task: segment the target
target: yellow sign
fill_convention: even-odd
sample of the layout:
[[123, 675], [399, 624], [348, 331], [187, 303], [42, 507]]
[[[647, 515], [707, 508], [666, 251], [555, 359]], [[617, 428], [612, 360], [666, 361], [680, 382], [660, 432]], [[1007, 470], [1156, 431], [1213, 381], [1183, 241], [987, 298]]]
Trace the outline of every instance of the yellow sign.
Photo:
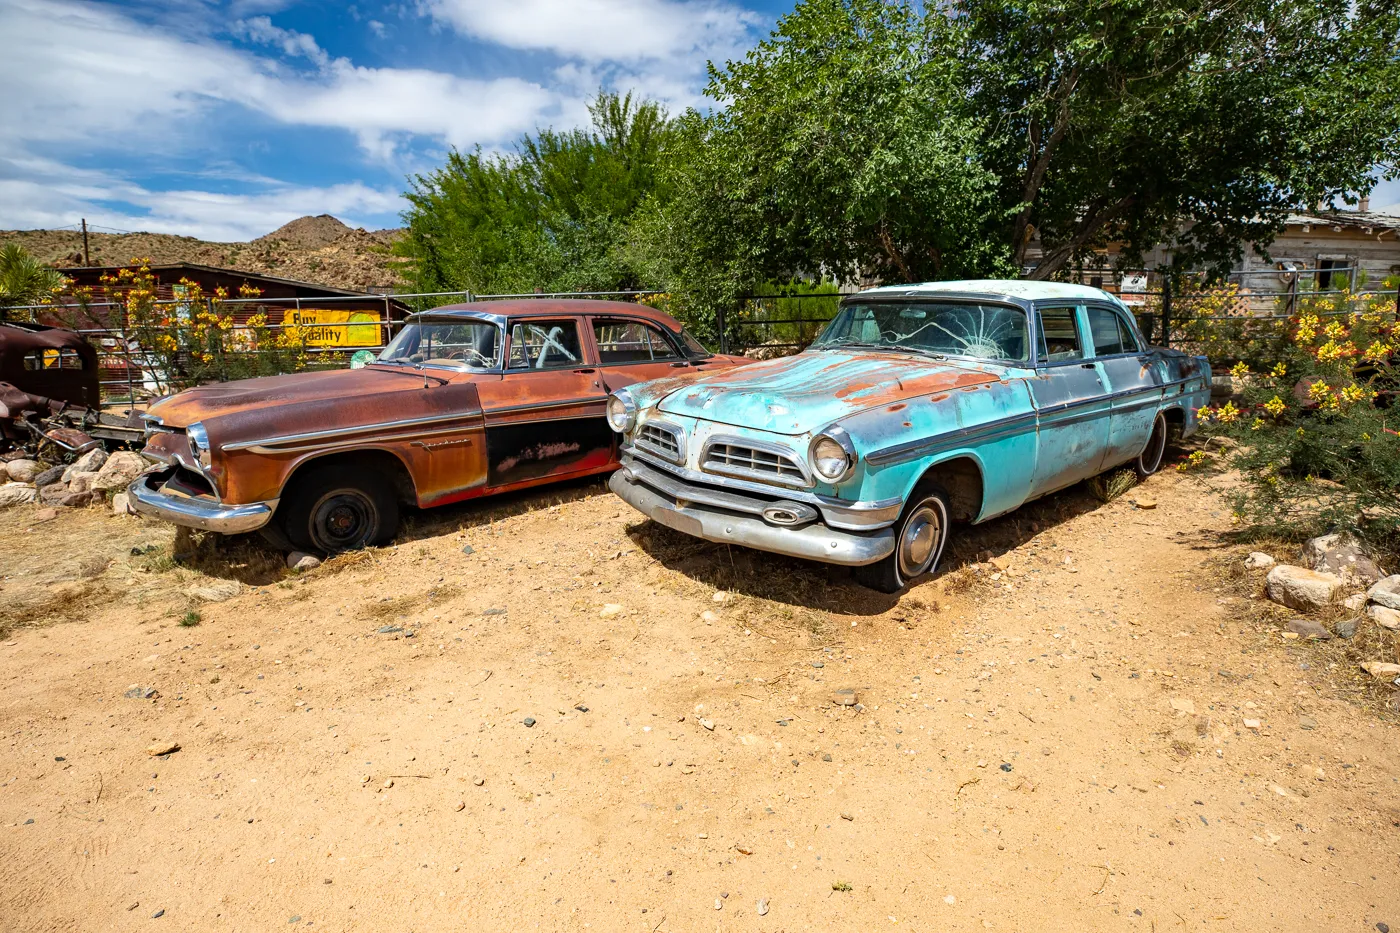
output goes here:
[[307, 345], [325, 347], [371, 347], [381, 345], [381, 317], [374, 311], [353, 311], [317, 308], [304, 308], [290, 311], [287, 321], [305, 330]]

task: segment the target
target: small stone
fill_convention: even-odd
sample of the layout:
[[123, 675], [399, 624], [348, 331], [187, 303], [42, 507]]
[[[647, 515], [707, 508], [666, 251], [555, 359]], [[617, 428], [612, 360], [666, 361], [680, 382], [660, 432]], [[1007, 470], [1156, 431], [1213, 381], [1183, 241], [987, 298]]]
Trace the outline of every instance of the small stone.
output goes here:
[[1384, 922], [1376, 922], [1375, 927], [1379, 933], [1390, 933], [1390, 929], [1388, 925]]
[[765, 916], [769, 911], [769, 903], [767, 899], [760, 899], [757, 903], [757, 912], [759, 916]]
[[65, 466], [59, 465], [44, 470], [36, 475], [31, 482], [37, 488], [42, 489], [43, 487], [61, 483], [63, 475], [67, 468]]
[[404, 631], [403, 626], [391, 625], [386, 625], [377, 629], [375, 633], [382, 634], [386, 634], [399, 633]]
[[1009, 763], [1002, 763], [1000, 766], [1000, 770], [1003, 772], [1009, 773], [1013, 770], [1013, 766]]
[[740, 854], [749, 855], [753, 855], [753, 849], [749, 846], [740, 844], [742, 845], [736, 845], [735, 848]]
[[293, 924], [300, 922], [302, 916], [298, 915], [293, 915], [295, 916], [290, 917], [288, 923]]
[[1362, 663], [1361, 668], [1374, 677], [1383, 680], [1392, 680], [1400, 675], [1400, 664], [1385, 662], [1374, 661]]
[[465, 555], [470, 555], [474, 553], [474, 547], [469, 544], [465, 544], [461, 549], [461, 553]]
[[532, 717], [527, 717], [523, 720], [523, 724], [528, 728], [532, 728], [536, 724], [536, 720]]
[[1357, 612], [1363, 610], [1367, 602], [1367, 596], [1363, 593], [1356, 593], [1345, 598], [1342, 602], [1342, 607], [1351, 612]]
[[485, 782], [483, 778], [478, 777], [473, 780], [473, 784], [478, 787], [483, 786]]
[[1243, 725], [1248, 729], [1255, 730], [1259, 730], [1261, 726], [1261, 721], [1257, 719], [1244, 718], [1243, 721]]
[[181, 746], [176, 742], [158, 742], [147, 747], [146, 751], [149, 756], [156, 757], [171, 754], [179, 750]]
[[853, 688], [843, 688], [834, 691], [831, 697], [833, 703], [839, 706], [851, 707], [856, 705], [858, 701]]
[[840, 815], [840, 819], [848, 821], [853, 821], [854, 817], [851, 813], [841, 812]]
[[579, 712], [584, 713], [589, 712], [589, 707], [581, 704], [575, 706], [574, 709]]
[[381, 786], [385, 789], [389, 789], [393, 787], [394, 783], [393, 779], [386, 779]]
[[130, 501], [130, 497], [128, 493], [122, 492], [115, 495], [112, 501], [112, 510], [114, 515], [126, 517], [137, 514]]
[[1305, 715], [1299, 716], [1299, 727], [1306, 731], [1311, 731], [1315, 729], [1317, 725], [1316, 720], [1312, 717]]
[[716, 898], [714, 902], [714, 910], [722, 910], [723, 902], [721, 898]]
[[822, 761], [826, 762], [830, 762], [833, 760], [830, 753], [824, 753], [822, 756]]
[[152, 919], [157, 919], [165, 915], [165, 910], [161, 909], [152, 914]]
[[817, 669], [820, 669], [824, 668], [824, 662], [820, 661], [812, 662], [812, 666]]
[[720, 617], [717, 613], [707, 610], [701, 613], [701, 619], [707, 624], [712, 624], [719, 621]]
[[715, 726], [712, 720], [702, 718], [698, 720], [700, 725], [708, 731], [714, 731]]
[[1244, 562], [1244, 566], [1248, 569], [1256, 569], [1267, 570], [1272, 568], [1277, 563], [1276, 559], [1265, 553], [1256, 551], [1249, 554]]
[[465, 801], [458, 801], [455, 806], [455, 811], [459, 812], [465, 809]]
[[56, 508], [47, 507], [36, 510], [33, 516], [33, 520], [35, 524], [51, 521], [57, 518], [58, 512]]
[[1400, 611], [1400, 573], [1385, 578], [1376, 583], [1367, 591], [1367, 595], [1371, 602], [1393, 610]]
[[955, 896], [951, 895], [946, 895], [943, 899], [946, 904], [951, 905], [955, 904], [956, 900]]
[[726, 604], [730, 599], [730, 595], [727, 591], [719, 590], [712, 595], [712, 602], [719, 604]]
[[1324, 626], [1317, 622], [1307, 619], [1292, 619], [1286, 625], [1286, 631], [1296, 633], [1299, 637], [1325, 641], [1332, 638], [1331, 632]]
[[300, 551], [292, 551], [286, 558], [287, 567], [295, 571], [308, 571], [320, 566], [322, 562], [321, 559], [312, 554]]
[[496, 616], [508, 614], [508, 609], [501, 607], [491, 607], [493, 608], [488, 608], [482, 612], [482, 616]]
[[9, 480], [15, 482], [29, 484], [33, 483], [35, 478], [41, 471], [41, 467], [38, 462], [26, 459], [17, 459], [4, 464], [0, 464], [0, 469], [7, 471]]
[[1320, 611], [1331, 605], [1343, 585], [1341, 578], [1334, 574], [1319, 572], [1287, 565], [1278, 565], [1270, 570], [1266, 578], [1266, 594], [1270, 600], [1300, 611]]
[[221, 602], [236, 596], [241, 592], [241, 584], [235, 580], [227, 580], [223, 581], [217, 581], [205, 586], [190, 587], [187, 591], [190, 595], [207, 602]]
[[1337, 637], [1347, 639], [1354, 637], [1357, 629], [1359, 619], [1353, 618], [1337, 622], [1334, 626], [1334, 632]]
[[1194, 701], [1184, 698], [1177, 698], [1170, 701], [1170, 705], [1173, 711], [1182, 714], [1195, 714]]
[[1157, 508], [1157, 503], [1155, 499], [1148, 497], [1139, 497], [1134, 500], [1134, 504], [1140, 509], [1147, 510], [1151, 510]]
[[600, 618], [609, 618], [617, 615], [623, 611], [623, 607], [619, 604], [610, 603], [604, 605], [599, 612]]
[[1382, 627], [1392, 631], [1400, 631], [1400, 611], [1378, 603], [1372, 603], [1366, 607], [1366, 616]]

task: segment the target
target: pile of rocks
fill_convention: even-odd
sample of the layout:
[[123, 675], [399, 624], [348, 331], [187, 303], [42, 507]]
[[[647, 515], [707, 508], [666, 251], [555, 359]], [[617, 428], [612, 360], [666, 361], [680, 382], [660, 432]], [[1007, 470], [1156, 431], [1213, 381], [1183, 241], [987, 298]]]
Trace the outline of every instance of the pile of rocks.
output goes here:
[[140, 455], [131, 451], [120, 451], [110, 454], [97, 448], [84, 454], [71, 464], [48, 465], [23, 457], [0, 463], [0, 479], [7, 480], [0, 488], [0, 508], [35, 503], [47, 506], [82, 507], [106, 501], [109, 493], [113, 493], [114, 510], [121, 514], [130, 514], [131, 510], [124, 490], [148, 465]]

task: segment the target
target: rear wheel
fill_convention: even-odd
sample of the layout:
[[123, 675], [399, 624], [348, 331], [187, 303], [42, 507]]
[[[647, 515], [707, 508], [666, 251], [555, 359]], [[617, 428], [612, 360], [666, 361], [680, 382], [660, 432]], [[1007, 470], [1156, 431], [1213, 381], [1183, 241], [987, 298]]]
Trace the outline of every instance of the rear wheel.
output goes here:
[[895, 593], [917, 578], [934, 570], [947, 542], [950, 527], [947, 492], [936, 486], [922, 486], [910, 497], [895, 527], [896, 537], [894, 552], [876, 563], [851, 569], [854, 578], [863, 585], [887, 593]]
[[1144, 478], [1157, 472], [1162, 462], [1168, 441], [1169, 426], [1164, 413], [1158, 413], [1154, 421], [1152, 432], [1144, 449], [1132, 464], [1139, 478]]
[[392, 485], [386, 477], [370, 468], [327, 467], [313, 470], [297, 480], [283, 497], [281, 529], [287, 539], [298, 548], [330, 554], [386, 543], [392, 539], [398, 528], [399, 512]]

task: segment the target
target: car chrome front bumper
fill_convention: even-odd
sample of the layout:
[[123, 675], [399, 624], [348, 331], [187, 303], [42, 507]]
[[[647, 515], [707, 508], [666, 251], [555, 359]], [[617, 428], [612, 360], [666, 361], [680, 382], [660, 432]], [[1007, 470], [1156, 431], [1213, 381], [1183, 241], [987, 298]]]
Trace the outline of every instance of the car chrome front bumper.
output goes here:
[[697, 499], [712, 499], [714, 505], [684, 498], [685, 490], [680, 484], [668, 485], [665, 492], [653, 488], [638, 477], [641, 472], [624, 466], [610, 477], [609, 488], [632, 506], [658, 523], [690, 535], [714, 542], [729, 543], [790, 556], [852, 566], [868, 565], [888, 556], [895, 548], [894, 532], [889, 528], [858, 534], [835, 530], [818, 521], [798, 527], [771, 525], [761, 518], [722, 508], [714, 492], [696, 488]]
[[[226, 534], [236, 534], [254, 531], [266, 525], [273, 515], [279, 500], [274, 500], [237, 505], [225, 505], [207, 496], [191, 496], [164, 491], [167, 475], [147, 473], [137, 478], [127, 489], [133, 508], [139, 513], [179, 525]], [[161, 488], [152, 487], [153, 479]]]

